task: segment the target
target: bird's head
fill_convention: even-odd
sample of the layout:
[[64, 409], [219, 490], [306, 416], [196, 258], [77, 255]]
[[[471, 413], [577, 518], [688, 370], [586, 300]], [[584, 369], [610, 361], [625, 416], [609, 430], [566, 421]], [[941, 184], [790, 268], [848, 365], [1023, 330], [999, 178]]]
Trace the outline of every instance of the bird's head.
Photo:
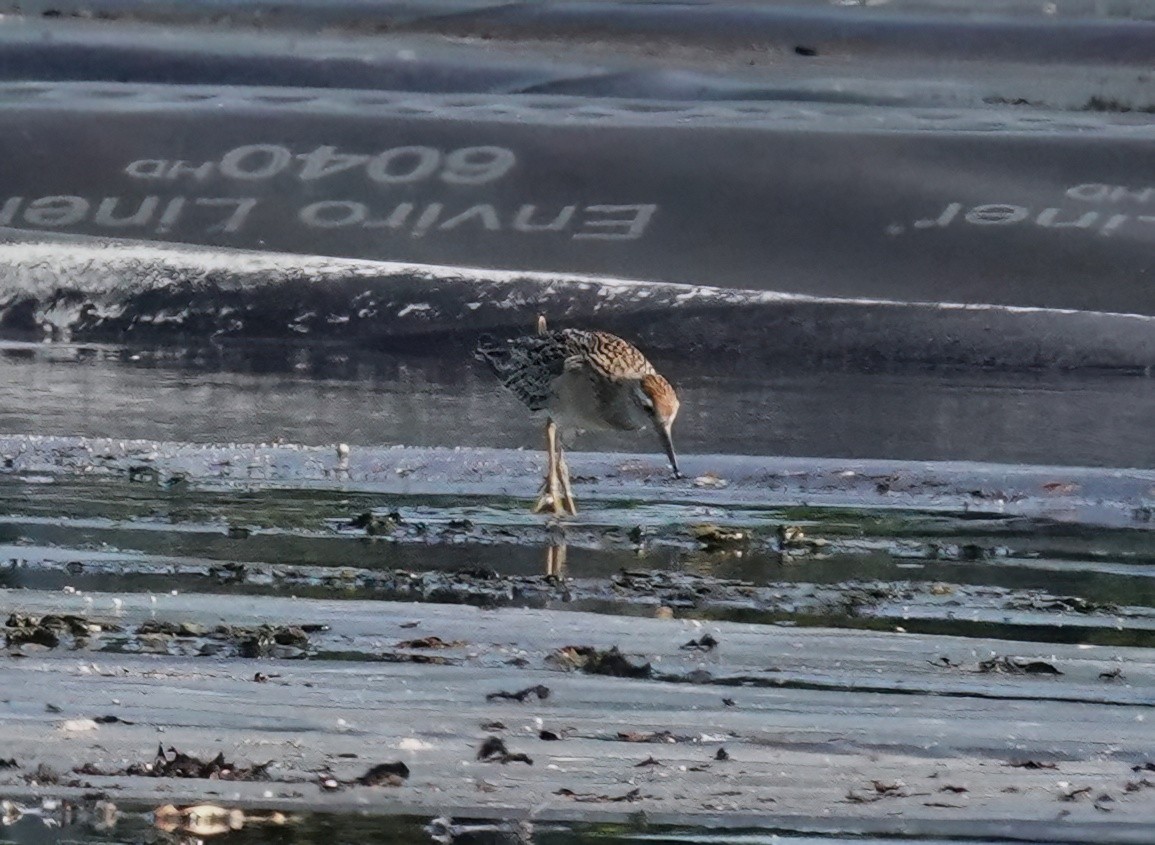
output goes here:
[[671, 430], [679, 409], [679, 401], [674, 390], [667, 380], [658, 374], [651, 374], [643, 377], [638, 385], [637, 398], [648, 416], [661, 441], [675, 476], [681, 477], [673, 444]]

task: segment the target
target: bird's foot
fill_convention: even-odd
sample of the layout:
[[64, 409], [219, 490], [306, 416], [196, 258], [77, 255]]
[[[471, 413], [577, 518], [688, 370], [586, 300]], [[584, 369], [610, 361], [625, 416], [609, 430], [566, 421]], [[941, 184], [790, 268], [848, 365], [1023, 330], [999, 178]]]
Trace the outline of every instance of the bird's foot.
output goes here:
[[547, 476], [540, 487], [537, 499], [532, 509], [533, 514], [547, 511], [551, 511], [556, 515], [563, 513], [561, 509], [561, 498], [556, 481], [552, 476]]
[[533, 514], [551, 510], [555, 516], [576, 515], [577, 511], [576, 505], [571, 498], [561, 494], [556, 495], [544, 490], [539, 496], [532, 510]]
[[556, 516], [571, 515], [576, 515], [577, 509], [572, 497], [568, 484], [555, 477], [544, 480], [539, 491], [538, 497], [532, 509], [533, 514], [550, 511]]
[[569, 516], [576, 515], [578, 509], [571, 496], [564, 493], [554, 496], [548, 493], [543, 493], [534, 508], [534, 512], [541, 512], [550, 508], [555, 516]]
[[540, 513], [547, 510], [552, 510], [556, 511], [555, 499], [543, 485], [543, 489], [540, 493], [532, 509], [532, 513]]

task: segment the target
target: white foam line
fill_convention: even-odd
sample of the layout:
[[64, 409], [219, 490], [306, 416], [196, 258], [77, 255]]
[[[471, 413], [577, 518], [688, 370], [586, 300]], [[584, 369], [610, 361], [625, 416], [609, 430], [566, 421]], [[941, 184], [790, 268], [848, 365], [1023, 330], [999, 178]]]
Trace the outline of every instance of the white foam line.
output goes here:
[[[139, 283], [130, 287], [163, 288], [175, 280], [156, 278], [155, 272], [166, 269], [205, 272], [311, 274], [319, 281], [342, 278], [410, 275], [428, 278], [508, 284], [525, 281], [566, 286], [595, 285], [604, 289], [638, 292], [648, 288], [673, 293], [679, 301], [702, 299], [751, 304], [793, 302], [894, 307], [922, 307], [947, 311], [988, 311], [1023, 314], [1077, 315], [1091, 313], [1150, 322], [1153, 316], [1127, 312], [1091, 312], [1075, 309], [984, 303], [944, 302], [861, 297], [835, 297], [634, 279], [599, 275], [471, 267], [235, 250], [209, 249], [176, 244], [160, 246], [131, 242], [88, 242], [51, 241], [0, 243], [0, 262], [30, 271], [35, 265], [48, 266], [74, 289], [88, 290], [82, 281], [94, 263], [131, 278], [135, 270]], [[63, 286], [49, 279], [53, 287]]]
[[176, 268], [204, 271], [248, 272], [273, 271], [315, 272], [329, 276], [364, 276], [414, 274], [440, 278], [454, 278], [506, 282], [527, 279], [544, 282], [615, 284], [653, 284], [645, 282], [590, 275], [495, 269], [318, 256], [307, 256], [285, 253], [205, 249], [180, 245], [153, 246], [144, 244], [43, 242], [33, 243], [10, 243], [0, 243], [0, 261], [16, 264], [49, 264], [62, 271], [73, 270], [88, 262], [97, 261], [109, 264], [144, 262]]

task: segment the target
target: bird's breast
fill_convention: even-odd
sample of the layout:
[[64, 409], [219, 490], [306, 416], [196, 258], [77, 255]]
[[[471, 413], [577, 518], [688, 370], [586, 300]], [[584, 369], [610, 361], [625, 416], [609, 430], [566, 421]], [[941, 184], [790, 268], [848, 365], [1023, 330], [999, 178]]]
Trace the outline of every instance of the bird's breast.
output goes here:
[[631, 396], [632, 387], [628, 382], [620, 383], [592, 378], [586, 372], [580, 370], [566, 372], [554, 381], [549, 411], [553, 418], [562, 428], [584, 430], [638, 430], [648, 423], [645, 413]]

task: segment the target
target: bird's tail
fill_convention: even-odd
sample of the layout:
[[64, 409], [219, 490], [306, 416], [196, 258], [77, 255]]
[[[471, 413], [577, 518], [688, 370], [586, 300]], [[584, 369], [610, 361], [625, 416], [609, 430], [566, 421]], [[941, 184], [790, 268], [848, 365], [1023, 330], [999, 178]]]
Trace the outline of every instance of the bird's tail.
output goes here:
[[517, 341], [503, 340], [487, 334], [481, 336], [474, 351], [474, 357], [486, 363], [502, 384], [520, 395], [516, 383], [525, 378], [525, 352]]
[[537, 411], [547, 407], [551, 393], [550, 381], [562, 370], [564, 359], [556, 355], [558, 344], [551, 334], [541, 335], [536, 334], [508, 339], [497, 339], [490, 335], [482, 335], [474, 351], [475, 357], [485, 362], [490, 368], [504, 387], [513, 393], [532, 410]]

